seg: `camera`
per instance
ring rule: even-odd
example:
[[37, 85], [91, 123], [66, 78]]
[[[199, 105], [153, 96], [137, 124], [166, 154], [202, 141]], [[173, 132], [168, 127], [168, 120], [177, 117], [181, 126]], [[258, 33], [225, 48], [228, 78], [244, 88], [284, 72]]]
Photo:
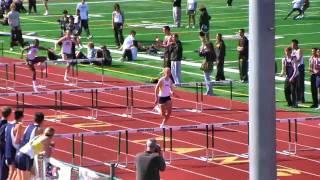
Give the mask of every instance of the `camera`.
[[156, 144], [155, 151], [156, 153], [160, 153], [161, 152], [161, 148], [159, 144]]

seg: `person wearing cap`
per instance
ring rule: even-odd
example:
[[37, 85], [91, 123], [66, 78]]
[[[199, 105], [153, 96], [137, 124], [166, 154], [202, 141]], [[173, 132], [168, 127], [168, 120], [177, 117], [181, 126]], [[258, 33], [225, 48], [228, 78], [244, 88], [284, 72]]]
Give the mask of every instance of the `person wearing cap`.
[[160, 145], [158, 145], [156, 139], [152, 138], [147, 140], [146, 145], [146, 151], [141, 153], [137, 154], [136, 159], [136, 180], [160, 180], [160, 175], [159, 171], [164, 171], [166, 167], [166, 165]]

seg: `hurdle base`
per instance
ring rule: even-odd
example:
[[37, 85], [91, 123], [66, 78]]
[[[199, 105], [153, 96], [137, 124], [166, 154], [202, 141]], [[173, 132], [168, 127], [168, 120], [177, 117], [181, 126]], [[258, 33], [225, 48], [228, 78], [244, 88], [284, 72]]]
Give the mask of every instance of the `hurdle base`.
[[90, 120], [96, 120], [97, 118], [93, 116], [87, 116], [87, 119]]
[[203, 110], [196, 109], [186, 109], [184, 110], [188, 112], [201, 113], [202, 111]]
[[277, 151], [278, 154], [289, 156], [297, 154], [295, 152], [286, 150], [282, 150], [284, 151]]
[[128, 114], [124, 114], [126, 113], [122, 114], [119, 114], [119, 116], [127, 118], [132, 118], [132, 115]]
[[78, 85], [75, 83], [64, 83], [64, 85], [68, 86], [72, 86], [76, 87]]

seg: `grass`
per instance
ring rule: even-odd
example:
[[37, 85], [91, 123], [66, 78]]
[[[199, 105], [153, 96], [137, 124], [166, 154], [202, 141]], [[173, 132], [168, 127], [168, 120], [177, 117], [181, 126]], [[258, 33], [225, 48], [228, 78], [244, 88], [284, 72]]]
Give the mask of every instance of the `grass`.
[[[311, 50], [311, 48], [318, 45], [319, 33], [316, 27], [319, 25], [320, 14], [319, 10], [320, 0], [311, 1], [311, 6], [306, 13], [306, 18], [302, 20], [282, 20], [291, 8], [288, 4], [290, 1], [280, 0], [276, 2], [276, 35], [280, 37], [276, 42], [276, 60], [278, 67], [278, 74], [280, 70], [280, 60], [283, 55], [283, 49], [290, 44], [291, 39], [298, 39], [305, 53], [306, 68]], [[127, 36], [130, 30], [135, 29], [137, 33], [136, 39], [147, 45], [154, 40], [156, 36], [162, 37], [161, 28], [148, 29], [143, 27], [134, 27], [135, 25], [161, 23], [160, 27], [164, 24], [172, 24], [172, 5], [170, 0], [124, 0], [118, 1], [125, 14], [126, 20], [126, 24], [123, 35]], [[239, 28], [243, 28], [248, 30], [248, 1], [243, 0], [235, 1], [232, 7], [226, 7], [226, 1], [222, 0], [215, 1], [209, 0], [199, 0], [197, 4], [205, 4], [209, 13], [212, 17], [211, 26], [211, 37], [213, 38], [216, 33], [220, 32], [225, 35], [235, 35]], [[73, 15], [76, 5], [79, 1], [73, 0], [51, 0], [49, 3], [49, 10], [50, 16], [34, 15], [29, 15], [21, 14], [22, 28], [24, 32], [37, 32], [37, 36], [45, 38], [58, 39], [60, 34], [59, 27], [57, 20], [61, 15], [63, 9], [67, 9]], [[89, 3], [91, 17], [89, 22], [91, 32], [95, 38], [93, 40], [96, 46], [106, 45], [110, 48], [114, 48], [114, 43], [113, 32], [111, 28], [111, 14], [113, 7], [114, 1], [98, 1], [96, 0]], [[106, 69], [105, 74], [131, 80], [142, 82], [149, 82], [151, 77], [158, 77], [162, 63], [159, 61], [141, 58], [133, 63], [122, 63], [114, 60], [113, 66]], [[187, 29], [183, 27], [187, 24], [187, 17], [185, 13], [186, 2], [183, 2], [182, 19], [183, 28], [173, 28], [172, 32], [178, 32], [183, 43], [185, 61], [196, 62], [200, 63], [202, 59], [193, 51], [199, 47], [200, 43], [198, 39], [198, 29]], [[276, 91], [277, 107], [289, 110], [315, 114], [319, 112], [309, 108], [310, 103], [303, 104], [303, 107], [296, 109], [288, 108], [284, 99], [283, 82], [277, 80], [276, 85]], [[226, 78], [235, 80], [234, 87], [234, 95], [236, 100], [248, 102], [248, 84], [236, 83], [239, 79], [239, 75], [231, 72], [225, 72]], [[236, 52], [237, 40], [225, 40], [227, 47], [226, 68], [237, 69], [237, 50]], [[202, 72], [196, 67], [183, 65], [183, 82], [203, 81]], [[9, 37], [1, 36], [1, 39], [5, 40], [5, 56], [14, 57], [20, 57], [18, 48], [13, 52], [7, 51], [9, 48]], [[215, 93], [219, 96], [228, 97], [227, 89], [222, 87], [216, 87]], [[100, 73], [100, 68], [80, 67], [83, 70]], [[306, 98], [307, 102], [311, 102], [310, 88], [306, 85]], [[42, 15], [44, 6], [38, 3], [38, 12]], [[1, 31], [9, 32], [9, 28], [6, 26], [1, 26]], [[47, 43], [43, 42], [42, 45], [48, 47], [53, 47], [53, 43]], [[81, 42], [85, 44], [89, 41], [84, 37]], [[118, 59], [119, 54], [113, 54], [113, 59]], [[306, 70], [306, 81], [310, 76]]]

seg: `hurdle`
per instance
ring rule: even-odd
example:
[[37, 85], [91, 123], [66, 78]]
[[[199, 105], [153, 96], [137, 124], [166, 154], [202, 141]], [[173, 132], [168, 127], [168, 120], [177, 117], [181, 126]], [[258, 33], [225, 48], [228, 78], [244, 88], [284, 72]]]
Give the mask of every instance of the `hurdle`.
[[4, 67], [5, 70], [4, 71], [5, 75], [4, 73], [4, 82], [3, 87], [0, 88], [2, 89], [9, 90], [8, 84], [9, 78], [8, 65], [9, 67], [8, 63], [0, 63], [0, 68], [3, 67]]
[[[68, 94], [77, 93], [84, 93], [91, 94], [91, 104], [89, 108], [89, 114], [87, 118], [91, 119], [95, 119], [99, 117], [110, 116], [118, 116], [122, 117], [131, 118], [135, 115], [139, 114], [154, 113], [150, 111], [141, 109], [142, 112], [134, 112], [134, 94], [135, 90], [153, 88], [156, 86], [153, 84], [144, 84], [146, 85], [124, 86], [120, 86], [101, 88], [90, 88], [74, 89], [58, 90], [54, 90], [34, 92], [24, 92], [2, 93], [0, 95], [2, 97], [13, 96], [17, 96], [17, 106], [24, 107], [24, 100], [19, 99], [19, 97], [24, 98], [24, 96], [33, 95], [54, 95], [54, 104], [55, 116], [59, 118], [55, 119], [60, 122], [63, 109], [63, 94], [70, 93]], [[101, 110], [99, 103], [99, 93], [109, 93], [116, 91], [125, 91], [125, 96], [124, 96], [126, 103], [122, 106], [126, 108], [125, 112], [121, 114], [117, 113], [109, 112]], [[203, 83], [197, 83], [190, 82], [192, 83], [186, 83], [178, 84], [177, 87], [188, 87], [196, 85], [196, 92], [195, 94], [196, 98], [195, 102], [196, 104], [195, 109], [173, 109], [173, 111], [180, 112], [184, 111], [195, 112], [199, 113], [203, 111]], [[101, 112], [107, 112], [107, 115], [105, 115]], [[232, 100], [230, 100], [232, 106]]]
[[[48, 86], [54, 85], [58, 85], [60, 83], [48, 83], [48, 65], [66, 64], [68, 63], [75, 64], [71, 66], [71, 82], [69, 83], [64, 83], [65, 85], [77, 87], [78, 83], [90, 83], [90, 81], [85, 81], [83, 82], [78, 80], [79, 72], [79, 63], [86, 62], [90, 61], [87, 59], [71, 59], [66, 61], [61, 59], [59, 59], [54, 61], [50, 61], [48, 60], [42, 63], [41, 62], [40, 70], [38, 70], [41, 72], [36, 74], [40, 74], [39, 88], [44, 88]], [[15, 89], [18, 87], [26, 87], [24, 86], [17, 86], [16, 83], [18, 74], [17, 73], [17, 68], [20, 66], [27, 66], [26, 62], [18, 62], [10, 64], [6, 63], [1, 63], [0, 66], [13, 66], [13, 89]], [[101, 72], [101, 81], [103, 81], [99, 84], [104, 84], [104, 74], [105, 74], [103, 66], [102, 65]], [[103, 58], [96, 58], [91, 61], [99, 62], [103, 65], [102, 60], [103, 62]], [[9, 70], [7, 70], [5, 74], [9, 74]], [[9, 75], [6, 76], [8, 76], [7, 80], [9, 79]]]
[[[169, 153], [169, 157], [165, 159], [169, 165], [174, 161], [190, 159], [191, 157], [185, 157], [173, 158], [172, 155], [174, 153], [173, 148], [173, 131], [187, 131], [204, 130], [205, 146], [204, 144], [205, 156], [195, 157], [191, 158], [191, 159], [195, 159], [200, 160], [207, 163], [212, 160], [216, 157], [226, 157], [230, 155], [245, 158], [250, 157], [242, 155], [248, 153], [243, 153], [235, 154], [237, 153], [228, 152], [225, 154], [220, 154], [216, 153], [216, 128], [232, 127], [243, 126], [248, 126], [250, 122], [246, 121], [239, 121], [237, 122], [210, 123], [206, 124], [187, 125], [179, 126], [170, 126], [162, 128], [157, 127], [155, 128], [146, 128], [128, 129], [112, 131], [90, 132], [86, 132], [75, 134], [57, 134], [56, 137], [80, 137], [82, 145], [79, 146], [84, 149], [84, 137], [89, 136], [109, 136], [117, 139], [117, 160], [106, 163], [116, 163], [116, 167], [128, 167], [128, 164], [133, 164], [133, 161], [128, 161], [129, 143], [129, 134], [142, 133], [146, 133], [152, 135], [156, 133], [162, 134], [162, 147], [164, 158], [166, 153]], [[298, 127], [299, 122], [312, 121], [320, 120], [320, 116], [313, 117], [299, 118], [289, 119], [276, 119], [275, 122], [282, 124], [289, 123], [294, 123], [295, 127], [288, 130], [288, 142], [296, 144], [294, 145], [289, 145], [287, 150], [281, 151], [277, 151], [277, 153], [290, 156], [296, 154], [300, 150], [296, 148], [298, 140]], [[121, 145], [122, 141], [125, 141], [125, 150], [121, 149]], [[167, 145], [166, 138], [169, 138], [169, 152], [167, 152]], [[120, 161], [122, 155], [125, 157], [123, 162]], [[295, 138], [293, 139], [290, 134], [294, 133]], [[83, 157], [83, 149], [79, 152]], [[169, 131], [169, 137], [167, 137], [166, 131]], [[311, 150], [319, 150], [320, 148], [315, 148]], [[125, 134], [125, 138], [122, 137], [122, 134]], [[294, 132], [291, 130], [294, 129]], [[288, 125], [288, 127], [292, 125]], [[301, 150], [305, 151], [304, 149]]]
[[[44, 62], [40, 64], [40, 75], [39, 88], [44, 88], [46, 87], [48, 83], [47, 84], [48, 72], [48, 63], [46, 62]], [[18, 86], [16, 85], [17, 77], [17, 68], [20, 66], [25, 66], [28, 64], [25, 62], [17, 62], [19, 63], [14, 63], [12, 64], [13, 68], [13, 85], [12, 89], [14, 90], [19, 87], [25, 87], [23, 86]], [[38, 72], [37, 74], [39, 74]], [[37, 72], [37, 69], [36, 70]]]
[[[79, 82], [81, 83], [83, 82], [80, 82], [78, 77], [79, 75], [79, 64], [81, 63], [93, 61], [94, 62], [100, 62], [102, 66], [101, 69], [101, 83], [103, 86], [104, 82], [104, 73], [103, 58], [95, 58], [93, 59], [71, 59], [67, 60], [59, 59], [55, 61], [49, 61], [53, 64], [65, 64], [70, 63], [71, 65], [71, 72], [72, 76], [71, 83], [70, 83], [67, 85], [73, 86], [77, 86]], [[91, 81], [87, 81], [85, 83], [89, 82]]]
[[[288, 148], [285, 150], [284, 150], [280, 152], [286, 155], [295, 155], [300, 151], [320, 151], [320, 147], [318, 148], [314, 147], [306, 148], [299, 148], [297, 147], [298, 139], [298, 128], [299, 122], [306, 122], [311, 121], [320, 120], [320, 116], [314, 116], [316, 117], [298, 118], [290, 118], [286, 120], [282, 119], [277, 119], [277, 122], [282, 123], [287, 123], [288, 125]], [[293, 123], [293, 128], [292, 126]]]

